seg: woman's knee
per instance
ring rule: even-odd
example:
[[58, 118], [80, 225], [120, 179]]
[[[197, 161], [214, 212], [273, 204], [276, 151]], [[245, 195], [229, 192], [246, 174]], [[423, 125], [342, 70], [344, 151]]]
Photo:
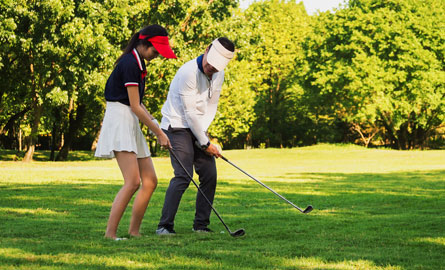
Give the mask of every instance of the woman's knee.
[[129, 181], [124, 184], [124, 186], [133, 192], [135, 192], [139, 189], [141, 185], [140, 181], [139, 181], [133, 180], [135, 181]]
[[142, 188], [148, 190], [154, 191], [157, 188], [158, 180], [156, 176], [153, 176], [143, 179], [142, 184]]

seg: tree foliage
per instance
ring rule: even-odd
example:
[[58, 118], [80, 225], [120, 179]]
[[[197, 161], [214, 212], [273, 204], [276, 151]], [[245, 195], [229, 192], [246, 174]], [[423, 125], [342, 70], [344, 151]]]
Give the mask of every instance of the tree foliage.
[[[238, 9], [236, 0], [189, 1], [185, 0], [145, 1], [99, 0], [2, 0], [0, 7], [0, 147], [28, 150], [25, 159], [31, 160], [35, 146], [53, 150], [51, 160], [65, 160], [70, 149], [89, 148], [97, 138], [105, 106], [103, 90], [114, 63], [131, 36], [145, 25], [156, 23], [166, 26], [178, 60], [155, 59], [148, 66], [145, 106], [158, 118], [172, 78], [181, 65], [203, 53], [214, 38], [224, 35], [235, 42], [237, 52], [227, 69], [218, 112], [209, 133], [227, 148], [258, 147], [288, 147], [323, 142], [355, 142], [367, 145], [388, 145], [400, 149], [422, 148], [434, 144], [434, 140], [443, 146], [445, 79], [444, 61], [445, 43], [445, 2], [432, 0], [350, 0], [346, 7], [336, 11], [307, 16], [303, 4], [295, 1], [267, 0], [254, 2], [247, 10]], [[156, 139], [143, 129], [149, 139], [151, 151], [156, 155]]]
[[[237, 59], [238, 64], [235, 69], [237, 80], [233, 85], [240, 85], [239, 89], [245, 98], [256, 97], [250, 102], [244, 102], [245, 112], [247, 123], [251, 123], [248, 132], [249, 144], [257, 146], [263, 143], [267, 146], [279, 147], [292, 145], [296, 123], [290, 116], [294, 108], [289, 97], [294, 94], [296, 82], [296, 74], [295, 69], [296, 61], [302, 54], [299, 45], [307, 33], [309, 17], [305, 12], [303, 4], [292, 1], [287, 2], [275, 0], [255, 2], [244, 12], [235, 18], [230, 30], [237, 32], [237, 44], [239, 48]], [[236, 98], [240, 95], [237, 90]]]
[[444, 25], [444, 3], [439, 1], [398, 1], [357, 0], [350, 1], [349, 8], [340, 10], [334, 14], [326, 13], [320, 15], [314, 24], [310, 37], [304, 42], [305, 62], [303, 70], [303, 86], [310, 111], [316, 116], [339, 120], [353, 127], [355, 131], [365, 130], [369, 133], [382, 129], [381, 136], [396, 148], [404, 149], [423, 146], [430, 133], [443, 123], [444, 115], [445, 74], [443, 68], [444, 34], [442, 30]]

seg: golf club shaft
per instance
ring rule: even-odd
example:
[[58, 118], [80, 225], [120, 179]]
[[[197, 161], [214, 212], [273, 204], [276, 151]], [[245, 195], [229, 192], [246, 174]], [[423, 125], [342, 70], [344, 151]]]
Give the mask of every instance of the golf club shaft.
[[173, 151], [173, 149], [169, 149], [170, 152], [183, 169], [201, 194], [205, 199], [219, 219], [229, 233], [232, 234], [232, 233], [219, 214], [213, 206], [209, 199], [208, 199], [204, 193], [201, 189], [193, 179], [193, 178], [186, 169], [185, 167]]
[[305, 213], [303, 209], [300, 208], [290, 201], [288, 200], [284, 197], [270, 188], [266, 185], [245, 171], [241, 169], [241, 168], [234, 164], [226, 158], [223, 156], [221, 156], [222, 159], [230, 164], [248, 176], [261, 185], [269, 190], [280, 198], [285, 201], [291, 205], [295, 208], [299, 210], [300, 212]]

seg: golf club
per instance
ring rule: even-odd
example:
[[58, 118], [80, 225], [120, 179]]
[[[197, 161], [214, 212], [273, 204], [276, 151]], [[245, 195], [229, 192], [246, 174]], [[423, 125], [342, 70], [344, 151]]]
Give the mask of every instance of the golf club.
[[199, 187], [195, 181], [194, 182], [193, 178], [186, 169], [174, 152], [172, 148], [168, 148], [171, 154], [177, 161], [186, 173], [190, 179], [197, 188], [201, 194], [205, 199], [219, 219], [232, 237], [239, 237], [245, 235], [245, 231], [244, 229], [240, 229], [233, 232], [228, 227], [220, 216], [219, 214], [213, 206], [209, 199], [207, 198], [203, 192]]
[[248, 176], [258, 183], [272, 192], [280, 198], [285, 201], [304, 214], [306, 214], [312, 211], [313, 209], [313, 207], [311, 205], [307, 206], [304, 210], [300, 208], [293, 203], [288, 200], [281, 195], [276, 192], [257, 179], [246, 172], [231, 162], [226, 158], [223, 156], [221, 156], [222, 159], [230, 164]]

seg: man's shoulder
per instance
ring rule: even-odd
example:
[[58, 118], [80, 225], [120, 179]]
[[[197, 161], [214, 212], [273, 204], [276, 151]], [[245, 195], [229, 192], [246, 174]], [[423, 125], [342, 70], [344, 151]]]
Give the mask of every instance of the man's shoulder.
[[192, 78], [196, 77], [196, 75], [199, 69], [198, 70], [198, 66], [196, 62], [196, 58], [191, 60], [190, 60], [183, 64], [178, 70], [176, 75], [181, 77], [188, 78]]
[[222, 70], [218, 72], [217, 71], [216, 76], [218, 78], [224, 78], [225, 72], [226, 71]]
[[198, 68], [197, 61], [196, 63], [196, 58], [193, 59], [188, 61], [182, 65], [180, 69], [185, 70], [183, 71], [189, 70], [187, 71], [192, 71], [196, 72], [196, 71]]

